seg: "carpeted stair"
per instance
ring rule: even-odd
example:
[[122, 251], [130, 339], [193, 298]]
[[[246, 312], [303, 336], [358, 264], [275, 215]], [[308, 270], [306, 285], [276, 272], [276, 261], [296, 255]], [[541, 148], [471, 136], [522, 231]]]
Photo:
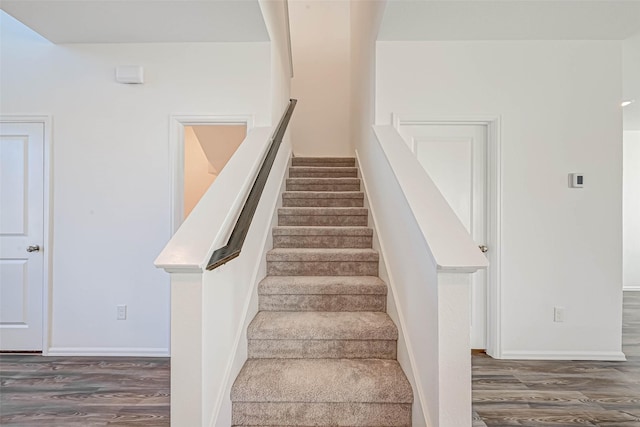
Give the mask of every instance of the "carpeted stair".
[[278, 226], [273, 229], [273, 249], [267, 253], [267, 276], [259, 285], [259, 311], [247, 330], [249, 360], [245, 363], [232, 388], [233, 426], [411, 426], [412, 389], [396, 359], [397, 328], [386, 313], [386, 285], [378, 277], [378, 253], [372, 249], [372, 229], [368, 227], [368, 214], [353, 158], [295, 158], [292, 162], [281, 207], [278, 212]]

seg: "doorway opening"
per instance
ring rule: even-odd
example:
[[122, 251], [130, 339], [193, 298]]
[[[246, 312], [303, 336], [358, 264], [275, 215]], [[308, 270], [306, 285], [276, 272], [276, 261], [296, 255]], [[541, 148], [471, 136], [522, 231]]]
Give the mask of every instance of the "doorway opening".
[[190, 125], [184, 127], [184, 179], [183, 202], [184, 206], [183, 217], [185, 220], [224, 167], [246, 136], [247, 130], [246, 124], [223, 124], [221, 125]]
[[173, 234], [191, 212], [244, 140], [253, 125], [252, 116], [172, 116], [171, 125], [172, 206], [173, 211], [171, 228]]

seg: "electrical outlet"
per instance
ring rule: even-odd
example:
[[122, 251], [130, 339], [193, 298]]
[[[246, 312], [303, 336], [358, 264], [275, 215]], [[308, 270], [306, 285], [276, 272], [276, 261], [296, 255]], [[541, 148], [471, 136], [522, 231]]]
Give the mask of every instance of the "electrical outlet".
[[564, 322], [565, 320], [565, 308], [563, 307], [554, 307], [554, 322]]
[[117, 320], [126, 320], [127, 316], [127, 306], [125, 305], [117, 305]]

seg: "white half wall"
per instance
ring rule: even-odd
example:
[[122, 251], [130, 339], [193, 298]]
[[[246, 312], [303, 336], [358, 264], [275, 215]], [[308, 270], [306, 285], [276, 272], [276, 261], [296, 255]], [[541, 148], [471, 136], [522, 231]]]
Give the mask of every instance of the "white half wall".
[[625, 131], [623, 139], [624, 160], [623, 171], [623, 285], [625, 290], [640, 290], [640, 174], [640, 131]]
[[[500, 251], [502, 255], [500, 331], [502, 342], [496, 357], [621, 359], [622, 275], [622, 182], [621, 41], [515, 41], [511, 42], [377, 42], [376, 123], [389, 125], [392, 113], [418, 115], [426, 117], [484, 116], [501, 117], [502, 167], [502, 214]], [[568, 175], [571, 171], [585, 173], [585, 188], [575, 189], [568, 188]], [[565, 323], [554, 323], [553, 314], [556, 306], [565, 308]]]
[[304, 0], [289, 1], [294, 69], [294, 77], [291, 84], [291, 96], [299, 100], [290, 128], [294, 154], [298, 156], [344, 156], [353, 155], [353, 147], [350, 140], [351, 135], [350, 108], [351, 110], [350, 85], [351, 78], [350, 69], [350, 1]]
[[[26, 29], [12, 18], [1, 12], [1, 115], [51, 114], [53, 118], [52, 153], [52, 196], [53, 260], [50, 284], [51, 298], [50, 340], [51, 354], [82, 354], [101, 349], [101, 353], [169, 354], [169, 275], [153, 266], [153, 262], [170, 237], [169, 117], [173, 114], [210, 115], [254, 115], [257, 126], [270, 124], [270, 43], [98, 44], [53, 45]], [[145, 70], [145, 85], [125, 85], [114, 82], [114, 68], [120, 65], [143, 65]], [[127, 304], [127, 321], [116, 321], [116, 304]]]

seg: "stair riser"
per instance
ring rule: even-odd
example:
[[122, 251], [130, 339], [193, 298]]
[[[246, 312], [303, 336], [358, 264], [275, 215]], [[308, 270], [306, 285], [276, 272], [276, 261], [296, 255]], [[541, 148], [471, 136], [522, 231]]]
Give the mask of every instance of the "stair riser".
[[332, 167], [330, 168], [341, 167], [350, 168], [355, 167], [355, 162], [348, 162], [350, 161], [342, 162], [299, 162], [294, 161], [291, 166], [298, 167]]
[[313, 170], [313, 168], [308, 168], [310, 169], [300, 170], [290, 169], [289, 174], [289, 178], [357, 178], [357, 170], [354, 168], [344, 168], [344, 170], [333, 170], [329, 171], [319, 170]]
[[378, 276], [378, 261], [334, 261], [330, 262], [322, 261], [267, 261], [267, 274], [275, 276]]
[[396, 341], [386, 340], [257, 340], [249, 339], [248, 344], [248, 358], [291, 359], [305, 358], [310, 359], [326, 358], [337, 359], [347, 358], [362, 359], [376, 358], [381, 359], [396, 359]]
[[379, 278], [365, 277], [343, 278], [300, 278], [296, 277], [290, 278], [284, 278], [280, 277], [276, 278], [267, 277], [259, 284], [259, 295], [263, 296], [274, 295], [353, 295], [357, 296], [372, 295], [378, 295], [386, 297], [387, 291], [387, 287]]
[[325, 236], [319, 235], [317, 236], [273, 236], [273, 247], [276, 248], [372, 248], [372, 236]]
[[259, 311], [315, 311], [336, 312], [341, 311], [352, 312], [361, 311], [384, 312], [386, 309], [386, 295], [279, 295], [259, 295]]
[[281, 226], [368, 226], [368, 217], [364, 215], [287, 215], [279, 214], [278, 219], [278, 225]]
[[364, 207], [364, 202], [363, 198], [283, 198], [283, 207]]
[[311, 158], [297, 158], [295, 156], [292, 160], [292, 166], [297, 167], [355, 167], [355, 159], [333, 159]]
[[363, 403], [301, 403], [285, 402], [281, 403], [241, 402], [235, 402], [233, 406], [232, 421], [234, 425], [269, 426], [332, 426], [369, 427], [411, 427], [411, 404]]
[[286, 191], [333, 191], [337, 192], [344, 191], [360, 191], [360, 183], [305, 183], [287, 182], [286, 187]]

